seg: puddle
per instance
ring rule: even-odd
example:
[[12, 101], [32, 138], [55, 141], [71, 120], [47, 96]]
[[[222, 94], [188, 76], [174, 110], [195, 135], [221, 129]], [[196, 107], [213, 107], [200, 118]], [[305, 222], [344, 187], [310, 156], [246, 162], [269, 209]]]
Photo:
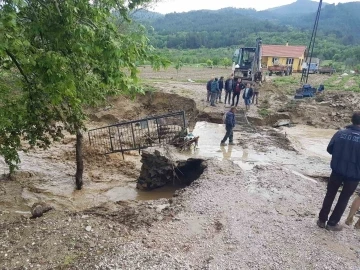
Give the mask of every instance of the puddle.
[[[189, 155], [194, 155], [198, 157], [209, 158], [217, 158], [221, 160], [230, 160], [239, 165], [242, 169], [247, 170], [251, 170], [255, 165], [260, 164], [268, 164], [269, 161], [264, 153], [259, 153], [255, 151], [247, 149], [244, 149], [238, 146], [220, 146], [220, 143], [223, 138], [225, 134], [225, 129], [223, 124], [217, 124], [205, 122], [197, 122], [193, 131], [193, 134], [200, 137], [198, 145], [198, 148], [194, 151], [187, 153]], [[238, 141], [238, 140], [241, 135], [239, 132], [234, 132], [234, 142]]]
[[140, 200], [155, 200], [163, 198], [168, 199], [172, 197], [177, 190], [185, 187], [186, 186], [165, 186], [152, 191], [145, 191], [136, 189], [136, 184], [126, 187], [115, 187], [108, 191], [104, 194], [109, 200], [114, 202], [117, 201]]
[[[244, 170], [250, 170], [257, 165], [276, 165], [284, 167], [294, 172], [303, 175], [326, 175], [330, 173], [329, 162], [331, 157], [326, 151], [327, 146], [331, 137], [337, 131], [333, 130], [319, 129], [306, 126], [299, 126], [283, 129], [282, 132], [285, 133], [293, 145], [294, 144], [301, 154], [291, 151], [287, 151], [269, 144], [266, 152], [253, 150], [250, 142], [249, 148], [245, 149], [238, 145], [221, 147], [220, 142], [225, 133], [224, 125], [205, 122], [198, 122], [193, 131], [194, 136], [200, 136], [198, 147], [196, 150], [187, 153], [187, 155], [192, 155], [201, 158], [216, 158], [220, 160], [230, 160], [241, 167]], [[241, 140], [241, 136], [251, 136], [251, 138], [261, 138], [262, 134], [243, 134], [240, 132], [234, 132], [234, 142]]]
[[331, 138], [336, 132], [336, 130], [320, 129], [308, 126], [302, 125], [298, 125], [294, 127], [284, 127], [282, 133], [286, 133], [289, 139], [293, 144], [297, 150], [305, 154], [310, 155], [318, 156], [329, 160], [331, 159], [331, 155], [327, 153], [326, 149]]

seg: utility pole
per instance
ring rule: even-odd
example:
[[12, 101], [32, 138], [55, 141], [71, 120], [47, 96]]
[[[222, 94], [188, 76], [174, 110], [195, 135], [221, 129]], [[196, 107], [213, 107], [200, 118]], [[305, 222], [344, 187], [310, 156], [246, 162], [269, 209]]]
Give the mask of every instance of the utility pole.
[[[322, 5], [322, 0], [320, 0], [317, 12], [313, 29], [311, 39], [309, 45], [307, 49], [307, 53], [305, 57], [305, 61], [309, 59], [306, 74], [303, 73], [300, 81], [302, 83], [307, 83], [308, 81], [308, 77], [311, 63], [313, 52], [314, 47], [316, 38], [317, 30], [320, 16]], [[309, 57], [310, 55], [310, 59]]]

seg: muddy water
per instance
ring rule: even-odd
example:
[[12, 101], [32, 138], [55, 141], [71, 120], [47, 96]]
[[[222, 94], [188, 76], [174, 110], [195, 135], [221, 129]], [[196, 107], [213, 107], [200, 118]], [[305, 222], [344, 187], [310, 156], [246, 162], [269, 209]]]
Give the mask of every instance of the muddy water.
[[282, 133], [286, 133], [288, 137], [293, 144], [296, 149], [302, 153], [309, 155], [319, 156], [328, 160], [332, 157], [327, 153], [326, 149], [331, 138], [336, 132], [336, 130], [326, 129], [319, 129], [308, 126], [302, 125], [298, 125], [294, 127], [287, 127], [283, 129]]
[[[190, 153], [199, 157], [212, 158], [214, 157], [220, 159], [233, 161], [245, 170], [250, 170], [257, 164], [265, 164], [269, 161], [266, 157], [264, 153], [258, 153], [254, 151], [248, 149], [244, 149], [238, 146], [220, 146], [220, 143], [223, 138], [225, 134], [225, 129], [223, 124], [217, 124], [205, 122], [197, 122], [193, 131], [193, 135], [200, 136], [198, 148]], [[240, 133], [234, 132], [234, 142], [238, 141], [241, 137]]]
[[[140, 191], [135, 188], [136, 176], [130, 178], [123, 174], [119, 174], [116, 168], [109, 172], [102, 170], [96, 179], [88, 173], [84, 177], [84, 185], [83, 190], [79, 191], [74, 190], [74, 176], [75, 168], [73, 159], [64, 160], [61, 151], [72, 149], [72, 145], [60, 145], [50, 151], [41, 151], [20, 155], [22, 160], [20, 174], [14, 182], [0, 181], [0, 209], [12, 211], [28, 211], [30, 206], [35, 202], [43, 200], [48, 202], [58, 209], [83, 210], [109, 201], [150, 200], [172, 197], [175, 191], [182, 187], [164, 187], [151, 192]], [[330, 130], [322, 130], [304, 126], [283, 129], [281, 132], [286, 133], [288, 137], [302, 154], [283, 150], [270, 145], [267, 151], [258, 152], [254, 150], [251, 143], [245, 148], [238, 145], [221, 147], [220, 142], [225, 133], [224, 125], [205, 122], [198, 122], [193, 131], [194, 135], [200, 136], [199, 144], [197, 149], [184, 153], [188, 157], [215, 158], [222, 160], [231, 160], [245, 170], [250, 170], [256, 165], [279, 165], [287, 168], [297, 174], [303, 175], [305, 180], [308, 175], [325, 175], [329, 173], [329, 156], [326, 152], [326, 147], [330, 138], [336, 131]], [[262, 135], [234, 132], [234, 142], [238, 142], [244, 136], [250, 136], [255, 139]], [[6, 167], [3, 161], [0, 161], [0, 171], [6, 172]], [[139, 168], [140, 156], [132, 157]], [[100, 171], [93, 167], [92, 172]]]
[[[79, 191], [75, 190], [74, 177], [73, 177], [75, 170], [74, 162], [63, 159], [61, 152], [68, 147], [65, 145], [59, 146], [51, 149], [51, 151], [35, 151], [28, 154], [20, 153], [22, 162], [20, 165], [20, 170], [15, 176], [13, 180], [0, 179], [0, 210], [18, 213], [28, 212], [32, 204], [39, 201], [45, 201], [52, 205], [55, 209], [67, 209], [75, 211], [79, 211], [111, 201], [152, 200], [163, 198], [171, 198], [176, 190], [182, 187], [174, 186], [164, 187], [152, 192], [141, 191], [136, 189], [136, 176], [130, 177], [118, 172], [117, 168], [101, 170], [95, 167], [87, 166], [84, 175], [84, 185], [83, 189]], [[127, 156], [128, 161], [132, 160], [140, 165], [140, 156], [133, 157]], [[7, 168], [4, 162], [0, 159], [0, 171], [6, 172]], [[89, 172], [98, 171], [98, 177], [94, 178]]]
[[[325, 175], [329, 172], [328, 163], [330, 156], [326, 151], [327, 144], [335, 131], [331, 130], [323, 130], [305, 126], [300, 126], [284, 129], [278, 132], [286, 132], [287, 136], [297, 149], [300, 149], [301, 155], [294, 152], [286, 151], [282, 149], [273, 147], [269, 145], [268, 150], [264, 152], [255, 151], [252, 146], [251, 143], [244, 148], [238, 145], [221, 147], [220, 142], [225, 134], [225, 130], [224, 125], [205, 122], [198, 122], [193, 131], [194, 136], [200, 136], [198, 148], [190, 153], [196, 156], [231, 160], [245, 170], [250, 170], [256, 165], [266, 165], [270, 164], [284, 166], [293, 171], [301, 174], [312, 175]], [[261, 134], [246, 134], [239, 132], [234, 132], [234, 142], [241, 141], [243, 136], [250, 136], [250, 138], [258, 138]]]

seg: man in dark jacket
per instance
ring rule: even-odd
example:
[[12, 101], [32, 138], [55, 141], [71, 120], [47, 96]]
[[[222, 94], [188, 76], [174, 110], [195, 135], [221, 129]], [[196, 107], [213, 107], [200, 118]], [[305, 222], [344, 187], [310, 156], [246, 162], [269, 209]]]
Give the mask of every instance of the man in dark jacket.
[[243, 98], [245, 103], [246, 109], [247, 112], [250, 109], [251, 99], [253, 95], [253, 88], [252, 88], [250, 83], [247, 83], [246, 87], [243, 94]]
[[234, 83], [233, 76], [230, 76], [225, 82], [225, 99], [224, 103], [226, 104], [228, 100], [228, 104], [230, 104], [231, 100], [231, 94], [233, 91], [233, 87]]
[[[234, 81], [233, 90], [232, 105], [230, 106], [238, 106], [239, 99], [241, 91], [245, 88], [245, 86], [242, 82], [242, 79], [240, 78], [235, 78]], [[235, 97], [236, 99], [236, 104], [235, 101]]]
[[216, 78], [212, 81], [211, 86], [211, 95], [210, 104], [211, 102], [210, 106], [216, 106], [215, 103], [216, 100], [218, 96], [219, 90], [218, 78]]
[[229, 138], [229, 145], [234, 145], [233, 140], [233, 129], [235, 126], [235, 117], [236, 107], [232, 107], [226, 114], [225, 121], [226, 133], [220, 145], [223, 146], [227, 145], [225, 143]]
[[210, 79], [207, 83], [206, 87], [207, 91], [207, 102], [210, 102], [211, 92], [211, 85], [214, 79], [213, 77], [212, 79]]
[[[360, 180], [360, 112], [355, 112], [352, 117], [352, 125], [343, 130], [338, 131], [331, 140], [328, 146], [327, 151], [332, 155], [331, 166], [332, 172], [327, 187], [327, 192], [323, 202], [322, 208], [319, 214], [319, 218], [317, 222], [317, 226], [333, 231], [338, 231], [342, 230], [342, 226], [338, 224], [347, 206], [349, 199], [354, 192]], [[341, 185], [343, 185], [338, 201], [329, 219], [328, 218], [335, 197]]]
[[224, 89], [224, 78], [225, 77], [221, 76], [218, 82], [219, 86], [219, 91], [217, 99], [219, 102], [219, 103], [223, 103], [221, 101], [222, 90]]

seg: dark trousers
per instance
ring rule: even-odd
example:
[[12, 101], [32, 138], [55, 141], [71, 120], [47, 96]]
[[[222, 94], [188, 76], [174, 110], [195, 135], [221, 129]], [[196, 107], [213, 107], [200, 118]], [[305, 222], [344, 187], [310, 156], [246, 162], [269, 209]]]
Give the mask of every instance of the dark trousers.
[[223, 89], [219, 90], [217, 98], [220, 102], [221, 100], [222, 90]]
[[225, 101], [224, 102], [226, 105], [227, 101], [228, 99], [228, 104], [230, 104], [231, 100], [231, 91], [226, 91], [225, 96]]
[[234, 106], [235, 104], [235, 96], [237, 100], [236, 101], [236, 107], [238, 105], [240, 93], [235, 93], [234, 91], [232, 99], [232, 105], [230, 106]]
[[211, 105], [215, 105], [215, 102], [217, 98], [218, 94], [218, 92], [211, 92], [211, 97], [210, 101]]
[[[349, 200], [352, 195], [356, 189], [359, 182], [357, 181], [348, 181], [341, 175], [334, 173], [332, 173], [328, 182], [326, 195], [323, 202], [322, 208], [319, 214], [319, 220], [322, 222], [326, 222], [328, 219], [328, 225], [335, 226], [340, 220], [347, 206]], [[343, 183], [343, 187], [338, 200], [334, 209], [329, 219], [328, 216], [331, 210], [332, 205], [338, 190]]]
[[[252, 103], [257, 105], [258, 104], [258, 100], [259, 92], [254, 92], [253, 98], [252, 99]], [[256, 103], [253, 102], [257, 101], [256, 102]]]
[[233, 126], [230, 125], [226, 125], [226, 133], [222, 141], [220, 142], [225, 143], [228, 138], [229, 138], [229, 141], [230, 143], [233, 142]]

